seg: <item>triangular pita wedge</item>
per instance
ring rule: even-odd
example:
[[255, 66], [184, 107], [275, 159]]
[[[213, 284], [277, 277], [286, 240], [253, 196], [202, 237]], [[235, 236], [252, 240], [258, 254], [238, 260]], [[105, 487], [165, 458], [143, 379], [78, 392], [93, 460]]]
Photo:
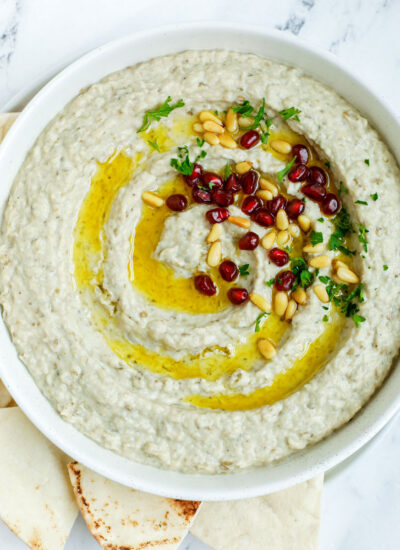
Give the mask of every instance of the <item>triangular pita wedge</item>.
[[6, 407], [11, 403], [12, 399], [12, 398], [8, 391], [0, 379], [0, 408]]
[[200, 506], [200, 502], [190, 501], [183, 501], [160, 497], [134, 490], [107, 479], [76, 462], [68, 465], [70, 477], [79, 507], [91, 533], [100, 544], [107, 550], [142, 550], [148, 548], [152, 550], [174, 550], [186, 534]]
[[6, 134], [16, 119], [19, 113], [0, 113], [0, 143], [4, 138]]
[[66, 470], [66, 465], [70, 459], [45, 438], [24, 415], [18, 407], [0, 409], [0, 517], [16, 535], [24, 541], [33, 550], [62, 550], [77, 515], [77, 508]]
[[322, 490], [323, 476], [319, 477], [285, 490], [267, 496], [236, 501], [209, 503], [204, 503], [191, 529], [191, 533], [214, 550], [317, 550], [319, 546], [320, 503]]

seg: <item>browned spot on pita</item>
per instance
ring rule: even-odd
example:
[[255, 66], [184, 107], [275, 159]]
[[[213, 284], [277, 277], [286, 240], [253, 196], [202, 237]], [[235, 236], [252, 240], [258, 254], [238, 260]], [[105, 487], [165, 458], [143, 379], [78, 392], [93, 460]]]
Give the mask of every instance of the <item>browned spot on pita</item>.
[[187, 521], [193, 517], [197, 511], [201, 503], [200, 501], [190, 501], [173, 499], [169, 499], [175, 510], [179, 516], [183, 518]]

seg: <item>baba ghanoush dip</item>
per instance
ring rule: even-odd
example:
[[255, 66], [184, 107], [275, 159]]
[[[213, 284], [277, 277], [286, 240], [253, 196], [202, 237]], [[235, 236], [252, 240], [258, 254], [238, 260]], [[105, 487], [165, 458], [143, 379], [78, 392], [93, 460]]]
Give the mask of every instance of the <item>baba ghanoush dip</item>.
[[400, 257], [396, 248], [400, 227], [400, 172], [390, 152], [362, 115], [334, 92], [300, 71], [256, 56], [225, 51], [190, 51], [157, 59], [116, 72], [82, 91], [45, 128], [28, 154], [14, 182], [3, 217], [0, 241], [0, 299], [3, 317], [19, 355], [39, 387], [61, 417], [101, 445], [135, 461], [184, 472], [217, 473], [264, 465], [319, 441], [350, 420], [382, 384], [397, 354], [400, 328]]

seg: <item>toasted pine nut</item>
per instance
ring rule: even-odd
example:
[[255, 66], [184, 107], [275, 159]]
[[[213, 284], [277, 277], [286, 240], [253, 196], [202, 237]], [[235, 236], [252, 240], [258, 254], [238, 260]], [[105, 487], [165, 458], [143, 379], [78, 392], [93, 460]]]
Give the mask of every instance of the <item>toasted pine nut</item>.
[[221, 145], [226, 148], [230, 149], [234, 149], [238, 146], [236, 142], [230, 135], [226, 134], [223, 134], [219, 136], [220, 142]]
[[292, 294], [292, 296], [296, 301], [298, 304], [302, 305], [306, 304], [307, 300], [307, 294], [304, 288], [300, 287], [298, 287]]
[[324, 245], [323, 243], [319, 243], [315, 245], [313, 245], [310, 243], [303, 247], [303, 251], [307, 253], [313, 253], [311, 254], [319, 253], [324, 251]]
[[318, 298], [322, 303], [328, 303], [329, 301], [329, 297], [325, 287], [323, 284], [318, 284], [313, 287], [314, 292]]
[[337, 277], [343, 282], [348, 283], [352, 283], [354, 284], [359, 283], [360, 280], [357, 274], [355, 273], [347, 267], [339, 267], [336, 273]]
[[277, 152], [283, 154], [287, 154], [291, 152], [292, 148], [291, 144], [287, 141], [281, 140], [277, 139], [279, 140], [273, 140], [270, 145]]
[[274, 245], [275, 241], [277, 237], [277, 233], [275, 229], [271, 229], [261, 240], [261, 246], [267, 250], [270, 250]]
[[309, 266], [312, 267], [317, 268], [319, 269], [328, 267], [331, 263], [331, 259], [329, 256], [325, 255], [320, 255], [322, 256], [317, 256], [313, 258], [309, 261]]
[[344, 262], [337, 259], [333, 259], [332, 262], [332, 266], [334, 270], [338, 270], [341, 267], [347, 269], [349, 269], [348, 265]]
[[240, 117], [238, 120], [239, 126], [245, 128], [249, 127], [250, 126], [254, 123], [254, 118], [250, 117]]
[[259, 351], [263, 357], [267, 359], [268, 360], [272, 359], [276, 354], [276, 348], [272, 342], [267, 339], [259, 339], [257, 343]]
[[164, 204], [164, 200], [160, 197], [150, 192], [145, 191], [147, 192], [143, 192], [142, 196], [142, 200], [147, 204], [154, 207], [159, 207], [163, 205]]
[[222, 246], [220, 240], [213, 242], [210, 247], [207, 256], [207, 264], [211, 267], [215, 267], [220, 263], [222, 256]]
[[198, 133], [203, 133], [204, 131], [203, 125], [197, 122], [193, 124], [193, 130]]
[[235, 167], [237, 173], [241, 175], [249, 171], [252, 167], [252, 163], [249, 161], [243, 161], [238, 163], [237, 163]]
[[206, 141], [211, 145], [218, 145], [220, 141], [218, 136], [216, 134], [209, 132], [205, 132], [203, 136], [205, 140]]
[[297, 221], [300, 227], [304, 232], [308, 232], [311, 226], [311, 221], [309, 217], [306, 215], [302, 214], [298, 216]]
[[276, 225], [279, 230], [284, 230], [288, 229], [289, 225], [288, 217], [284, 209], [279, 209], [276, 218]]
[[336, 283], [339, 284], [343, 284], [343, 281], [340, 279], [338, 277], [336, 273], [332, 273], [331, 275], [331, 279]]
[[291, 236], [294, 237], [298, 237], [300, 234], [300, 228], [294, 223], [290, 223], [289, 226], [288, 230]]
[[220, 239], [223, 233], [223, 229], [222, 224], [213, 224], [213, 225], [207, 237], [206, 241], [209, 245], [210, 244]]
[[219, 124], [211, 120], [206, 120], [208, 121], [203, 122], [203, 127], [205, 131], [212, 132], [218, 134], [220, 134], [224, 133], [224, 128]]
[[271, 305], [265, 298], [258, 294], [253, 292], [252, 291], [249, 295], [251, 302], [264, 312], [270, 312], [271, 310]]
[[229, 216], [228, 219], [229, 222], [243, 228], [249, 228], [250, 226], [250, 220], [246, 218], [235, 216]]
[[225, 122], [227, 131], [233, 133], [238, 129], [238, 127], [237, 114], [230, 108], [227, 113]]
[[263, 200], [271, 200], [273, 197], [272, 193], [270, 191], [266, 190], [260, 190], [256, 192], [256, 195]]
[[277, 242], [278, 246], [283, 246], [287, 244], [290, 240], [290, 235], [288, 231], [286, 230], [282, 230], [278, 232], [277, 238]]
[[287, 308], [288, 304], [288, 297], [286, 293], [281, 291], [279, 291], [275, 293], [274, 300], [274, 310], [276, 314], [281, 318], [284, 314]]
[[290, 300], [287, 307], [285, 314], [285, 319], [286, 321], [290, 321], [293, 317], [297, 309], [297, 304], [295, 300]]
[[269, 181], [264, 178], [260, 178], [259, 183], [261, 189], [270, 191], [274, 197], [278, 195], [278, 188], [273, 183]]
[[214, 114], [209, 111], [201, 111], [198, 116], [199, 120], [202, 122], [208, 121], [212, 121], [222, 126], [222, 123], [220, 119]]

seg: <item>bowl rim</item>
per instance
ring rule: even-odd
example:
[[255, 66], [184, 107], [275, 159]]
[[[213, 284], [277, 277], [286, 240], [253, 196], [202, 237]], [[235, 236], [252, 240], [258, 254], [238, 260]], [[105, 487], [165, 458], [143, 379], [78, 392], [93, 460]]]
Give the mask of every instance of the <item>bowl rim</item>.
[[[192, 500], [229, 500], [252, 497], [270, 493], [304, 481], [337, 465], [359, 449], [384, 427], [400, 407], [400, 392], [396, 391], [395, 379], [400, 389], [400, 369], [393, 369], [380, 389], [352, 420], [325, 439], [277, 463], [253, 470], [240, 471], [236, 473], [211, 475], [197, 474], [186, 474], [155, 468], [132, 462], [102, 447], [75, 429], [58, 415], [38, 389], [27, 369], [17, 355], [2, 318], [0, 325], [0, 343], [8, 341], [6, 353], [0, 345], [0, 376], [17, 403], [28, 417], [46, 437], [67, 454], [93, 470], [110, 479], [134, 488], [159, 495]], [[275, 42], [283, 47], [296, 48], [301, 52], [318, 59], [362, 91], [368, 101], [375, 102], [375, 107], [385, 113], [388, 123], [394, 124], [396, 130], [400, 135], [399, 118], [385, 101], [332, 54], [284, 32], [273, 29], [265, 29], [259, 26], [214, 21], [210, 22], [205, 21], [165, 25], [133, 33], [111, 41], [92, 50], [71, 63], [48, 82], [30, 101], [9, 132], [0, 148], [0, 170], [4, 167], [11, 170], [6, 159], [18, 145], [18, 141], [25, 127], [35, 121], [35, 111], [43, 107], [43, 103], [59, 92], [58, 88], [86, 66], [133, 44], [156, 39], [163, 41], [190, 33], [196, 37], [217, 30], [236, 38], [245, 37], [245, 42], [250, 37]], [[0, 196], [0, 208], [4, 207], [6, 198]], [[266, 56], [287, 64], [292, 64], [274, 56]], [[181, 51], [170, 47], [165, 54]], [[7, 197], [14, 178], [10, 182], [6, 189]], [[21, 99], [21, 93], [16, 96], [14, 104]], [[400, 160], [400, 147], [396, 156]], [[250, 51], [239, 47], [238, 51]], [[187, 47], [182, 49], [201, 49]], [[202, 49], [220, 49], [211, 47]]]

